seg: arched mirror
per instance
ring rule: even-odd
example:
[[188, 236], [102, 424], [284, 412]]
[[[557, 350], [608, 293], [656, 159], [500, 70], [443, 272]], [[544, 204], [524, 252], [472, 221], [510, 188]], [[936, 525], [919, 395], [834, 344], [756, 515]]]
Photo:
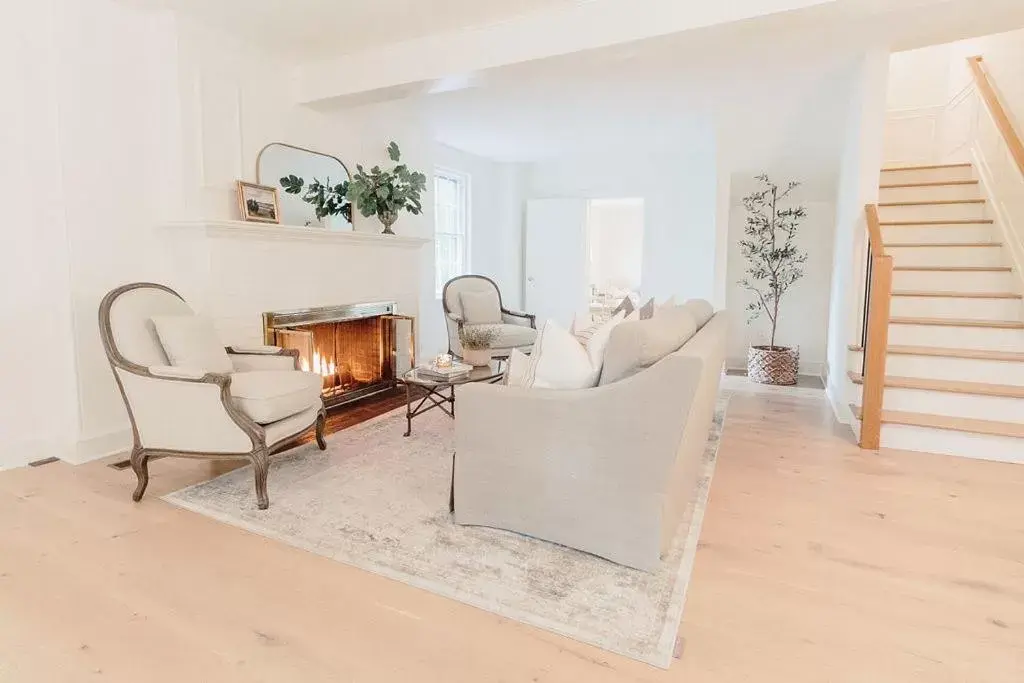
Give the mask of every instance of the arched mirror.
[[[332, 196], [332, 191], [350, 180], [349, 171], [341, 160], [333, 156], [288, 144], [275, 142], [267, 145], [261, 150], [257, 158], [257, 182], [264, 185], [276, 187], [279, 191], [281, 223], [291, 225], [323, 227], [334, 230], [351, 230], [351, 207], [344, 201]], [[318, 194], [326, 195], [326, 201], [323, 205], [328, 214], [319, 218], [316, 213], [316, 203], [312, 203], [303, 198], [314, 198]]]

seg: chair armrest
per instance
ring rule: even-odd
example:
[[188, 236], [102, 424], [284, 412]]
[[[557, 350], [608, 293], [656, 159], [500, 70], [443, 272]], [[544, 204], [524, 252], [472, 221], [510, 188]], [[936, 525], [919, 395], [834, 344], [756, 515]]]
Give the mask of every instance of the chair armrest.
[[156, 366], [149, 368], [121, 365], [114, 369], [130, 410], [130, 417], [140, 445], [148, 449], [204, 453], [245, 454], [264, 442], [264, 430], [236, 407], [230, 393], [231, 375], [218, 373], [200, 373], [183, 368]]
[[300, 370], [299, 353], [298, 349], [285, 349], [280, 347], [267, 345], [250, 347], [234, 346], [225, 347], [227, 352], [232, 361], [235, 371], [284, 370]]
[[226, 347], [227, 354], [262, 355], [281, 355], [284, 350], [281, 346], [265, 345], [243, 346], [236, 345]]
[[156, 377], [167, 378], [202, 380], [208, 373], [202, 370], [194, 369], [185, 367], [167, 366], [159, 365], [161, 366], [149, 366], [148, 371]]
[[536, 329], [536, 315], [502, 308], [502, 314], [503, 322], [515, 325], [526, 326]]

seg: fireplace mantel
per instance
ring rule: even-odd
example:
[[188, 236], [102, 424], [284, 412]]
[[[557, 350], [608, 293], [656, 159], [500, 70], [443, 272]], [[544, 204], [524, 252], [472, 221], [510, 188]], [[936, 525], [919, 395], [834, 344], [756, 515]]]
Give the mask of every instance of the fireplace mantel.
[[424, 238], [353, 231], [333, 231], [321, 228], [290, 225], [270, 224], [232, 220], [195, 220], [164, 223], [164, 227], [169, 230], [188, 231], [203, 231], [208, 237], [231, 238], [244, 240], [297, 241], [329, 242], [337, 244], [365, 245], [377, 247], [387, 247], [409, 249], [416, 249], [432, 241]]

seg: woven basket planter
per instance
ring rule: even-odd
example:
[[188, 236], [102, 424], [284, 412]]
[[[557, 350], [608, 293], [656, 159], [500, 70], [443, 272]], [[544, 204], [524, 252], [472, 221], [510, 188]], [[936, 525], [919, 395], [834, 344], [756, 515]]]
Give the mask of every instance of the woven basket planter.
[[748, 351], [748, 377], [757, 383], [773, 385], [795, 385], [797, 380], [799, 357], [799, 349], [785, 347], [751, 346]]

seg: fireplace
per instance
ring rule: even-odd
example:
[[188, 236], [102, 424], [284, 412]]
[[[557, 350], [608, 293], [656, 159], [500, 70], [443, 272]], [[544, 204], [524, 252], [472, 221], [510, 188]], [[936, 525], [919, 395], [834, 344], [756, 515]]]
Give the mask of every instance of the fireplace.
[[352, 304], [296, 310], [263, 313], [264, 338], [267, 344], [298, 350], [301, 369], [322, 375], [324, 404], [329, 407], [359, 399], [395, 387], [396, 378], [414, 365], [415, 331], [413, 317], [397, 314], [395, 302]]

